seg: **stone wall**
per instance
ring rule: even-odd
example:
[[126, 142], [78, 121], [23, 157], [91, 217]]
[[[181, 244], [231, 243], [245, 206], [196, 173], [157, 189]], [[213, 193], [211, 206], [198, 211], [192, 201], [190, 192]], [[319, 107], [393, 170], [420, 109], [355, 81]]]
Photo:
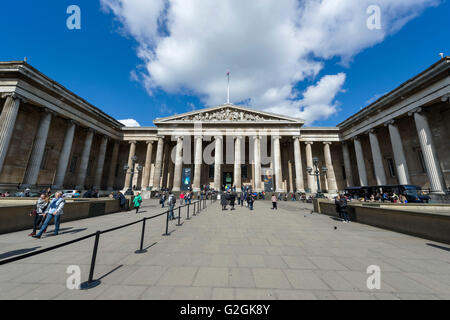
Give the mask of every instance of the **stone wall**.
[[[26, 199], [26, 200], [10, 198], [11, 199], [0, 199], [0, 234], [14, 232], [23, 230], [32, 229], [33, 221], [33, 217], [29, 217], [29, 213], [35, 208], [35, 203], [38, 199]], [[120, 210], [119, 200], [103, 199], [94, 200], [90, 199], [76, 199], [66, 201], [64, 208], [64, 213], [61, 219], [61, 223], [108, 214], [119, 212]], [[14, 201], [14, 205], [10, 204]], [[129, 197], [126, 198], [130, 201]]]
[[[423, 204], [381, 204], [349, 203], [349, 216], [351, 221], [369, 225], [380, 228], [390, 230], [444, 243], [450, 244], [450, 205]], [[314, 202], [314, 211], [323, 214], [338, 217], [334, 202], [317, 198]]]

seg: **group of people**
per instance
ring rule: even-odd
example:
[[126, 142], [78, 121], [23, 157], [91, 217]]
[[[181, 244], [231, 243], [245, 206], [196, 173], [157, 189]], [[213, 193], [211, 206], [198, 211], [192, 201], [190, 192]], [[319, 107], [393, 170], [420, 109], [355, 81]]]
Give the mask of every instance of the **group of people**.
[[[42, 193], [36, 203], [36, 208], [29, 215], [34, 217], [33, 226], [33, 231], [28, 235], [38, 239], [41, 238], [42, 234], [46, 231], [48, 226], [53, 219], [55, 224], [54, 235], [58, 235], [60, 227], [60, 219], [63, 214], [63, 209], [65, 204], [65, 200], [62, 192], [58, 191], [52, 200], [47, 193]], [[36, 231], [39, 229], [39, 232]]]
[[257, 198], [252, 192], [250, 188], [243, 187], [241, 192], [237, 192], [230, 188], [228, 191], [220, 193], [220, 201], [222, 206], [222, 210], [228, 210], [227, 208], [228, 204], [231, 208], [231, 210], [235, 210], [235, 204], [237, 199], [237, 205], [242, 207], [245, 206], [252, 210], [254, 209], [254, 203]]

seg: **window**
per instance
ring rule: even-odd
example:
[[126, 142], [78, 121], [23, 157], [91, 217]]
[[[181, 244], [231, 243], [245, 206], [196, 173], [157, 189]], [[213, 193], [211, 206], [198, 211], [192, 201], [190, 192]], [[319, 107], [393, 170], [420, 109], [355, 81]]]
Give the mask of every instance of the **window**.
[[244, 164], [245, 165], [241, 165], [241, 176], [243, 179], [247, 179], [248, 177], [248, 166]]
[[390, 174], [391, 177], [396, 177], [396, 173], [394, 161], [392, 158], [387, 158], [387, 161]]
[[91, 159], [88, 161], [87, 172], [87, 176], [90, 176], [91, 174], [92, 169], [93, 159]]
[[209, 168], [209, 177], [210, 179], [214, 178], [214, 170], [215, 172], [214, 168], [214, 164], [212, 165], [210, 165]]
[[422, 171], [422, 173], [425, 173], [426, 172], [426, 168], [424, 159], [423, 154], [421, 149], [418, 149], [418, 154], [419, 160], [421, 167], [420, 167]]
[[72, 158], [71, 163], [70, 161], [69, 173], [75, 173], [76, 170], [78, 157], [74, 155]]
[[41, 169], [43, 170], [46, 169], [47, 165], [49, 149], [46, 148], [44, 151], [44, 154], [43, 154], [41, 163], [40, 168]]

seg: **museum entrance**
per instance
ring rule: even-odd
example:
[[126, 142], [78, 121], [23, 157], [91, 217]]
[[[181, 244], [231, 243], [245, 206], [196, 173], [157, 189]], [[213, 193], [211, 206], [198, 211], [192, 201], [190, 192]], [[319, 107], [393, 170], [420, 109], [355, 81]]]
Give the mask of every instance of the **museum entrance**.
[[233, 186], [233, 172], [224, 172], [223, 175], [223, 179], [222, 179], [225, 191], [226, 190], [231, 189]]

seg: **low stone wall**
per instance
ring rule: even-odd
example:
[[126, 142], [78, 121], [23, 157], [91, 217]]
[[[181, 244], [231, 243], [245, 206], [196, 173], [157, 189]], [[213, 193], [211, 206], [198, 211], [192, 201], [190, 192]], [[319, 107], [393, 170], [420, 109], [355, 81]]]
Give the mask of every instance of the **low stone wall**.
[[[28, 229], [32, 230], [33, 218], [28, 215], [35, 207], [36, 198], [33, 203], [31, 199], [22, 200], [16, 199], [10, 199], [6, 200], [0, 199], [0, 234], [14, 232]], [[120, 208], [119, 200], [117, 200], [106, 198], [101, 198], [97, 199], [66, 199], [66, 203], [64, 207], [64, 213], [61, 218], [62, 223], [70, 221], [88, 218], [119, 212]], [[127, 201], [131, 204], [131, 197], [127, 197]], [[15, 206], [10, 202], [15, 201]], [[20, 201], [24, 201], [23, 205]]]
[[[413, 204], [409, 205], [385, 204], [381, 204], [349, 203], [348, 210], [350, 220], [356, 222], [394, 231], [411, 235], [431, 240], [450, 244], [450, 205], [441, 205], [425, 204], [421, 205]], [[318, 199], [314, 201], [314, 211], [320, 213], [332, 216], [338, 217], [334, 202], [322, 199]]]

